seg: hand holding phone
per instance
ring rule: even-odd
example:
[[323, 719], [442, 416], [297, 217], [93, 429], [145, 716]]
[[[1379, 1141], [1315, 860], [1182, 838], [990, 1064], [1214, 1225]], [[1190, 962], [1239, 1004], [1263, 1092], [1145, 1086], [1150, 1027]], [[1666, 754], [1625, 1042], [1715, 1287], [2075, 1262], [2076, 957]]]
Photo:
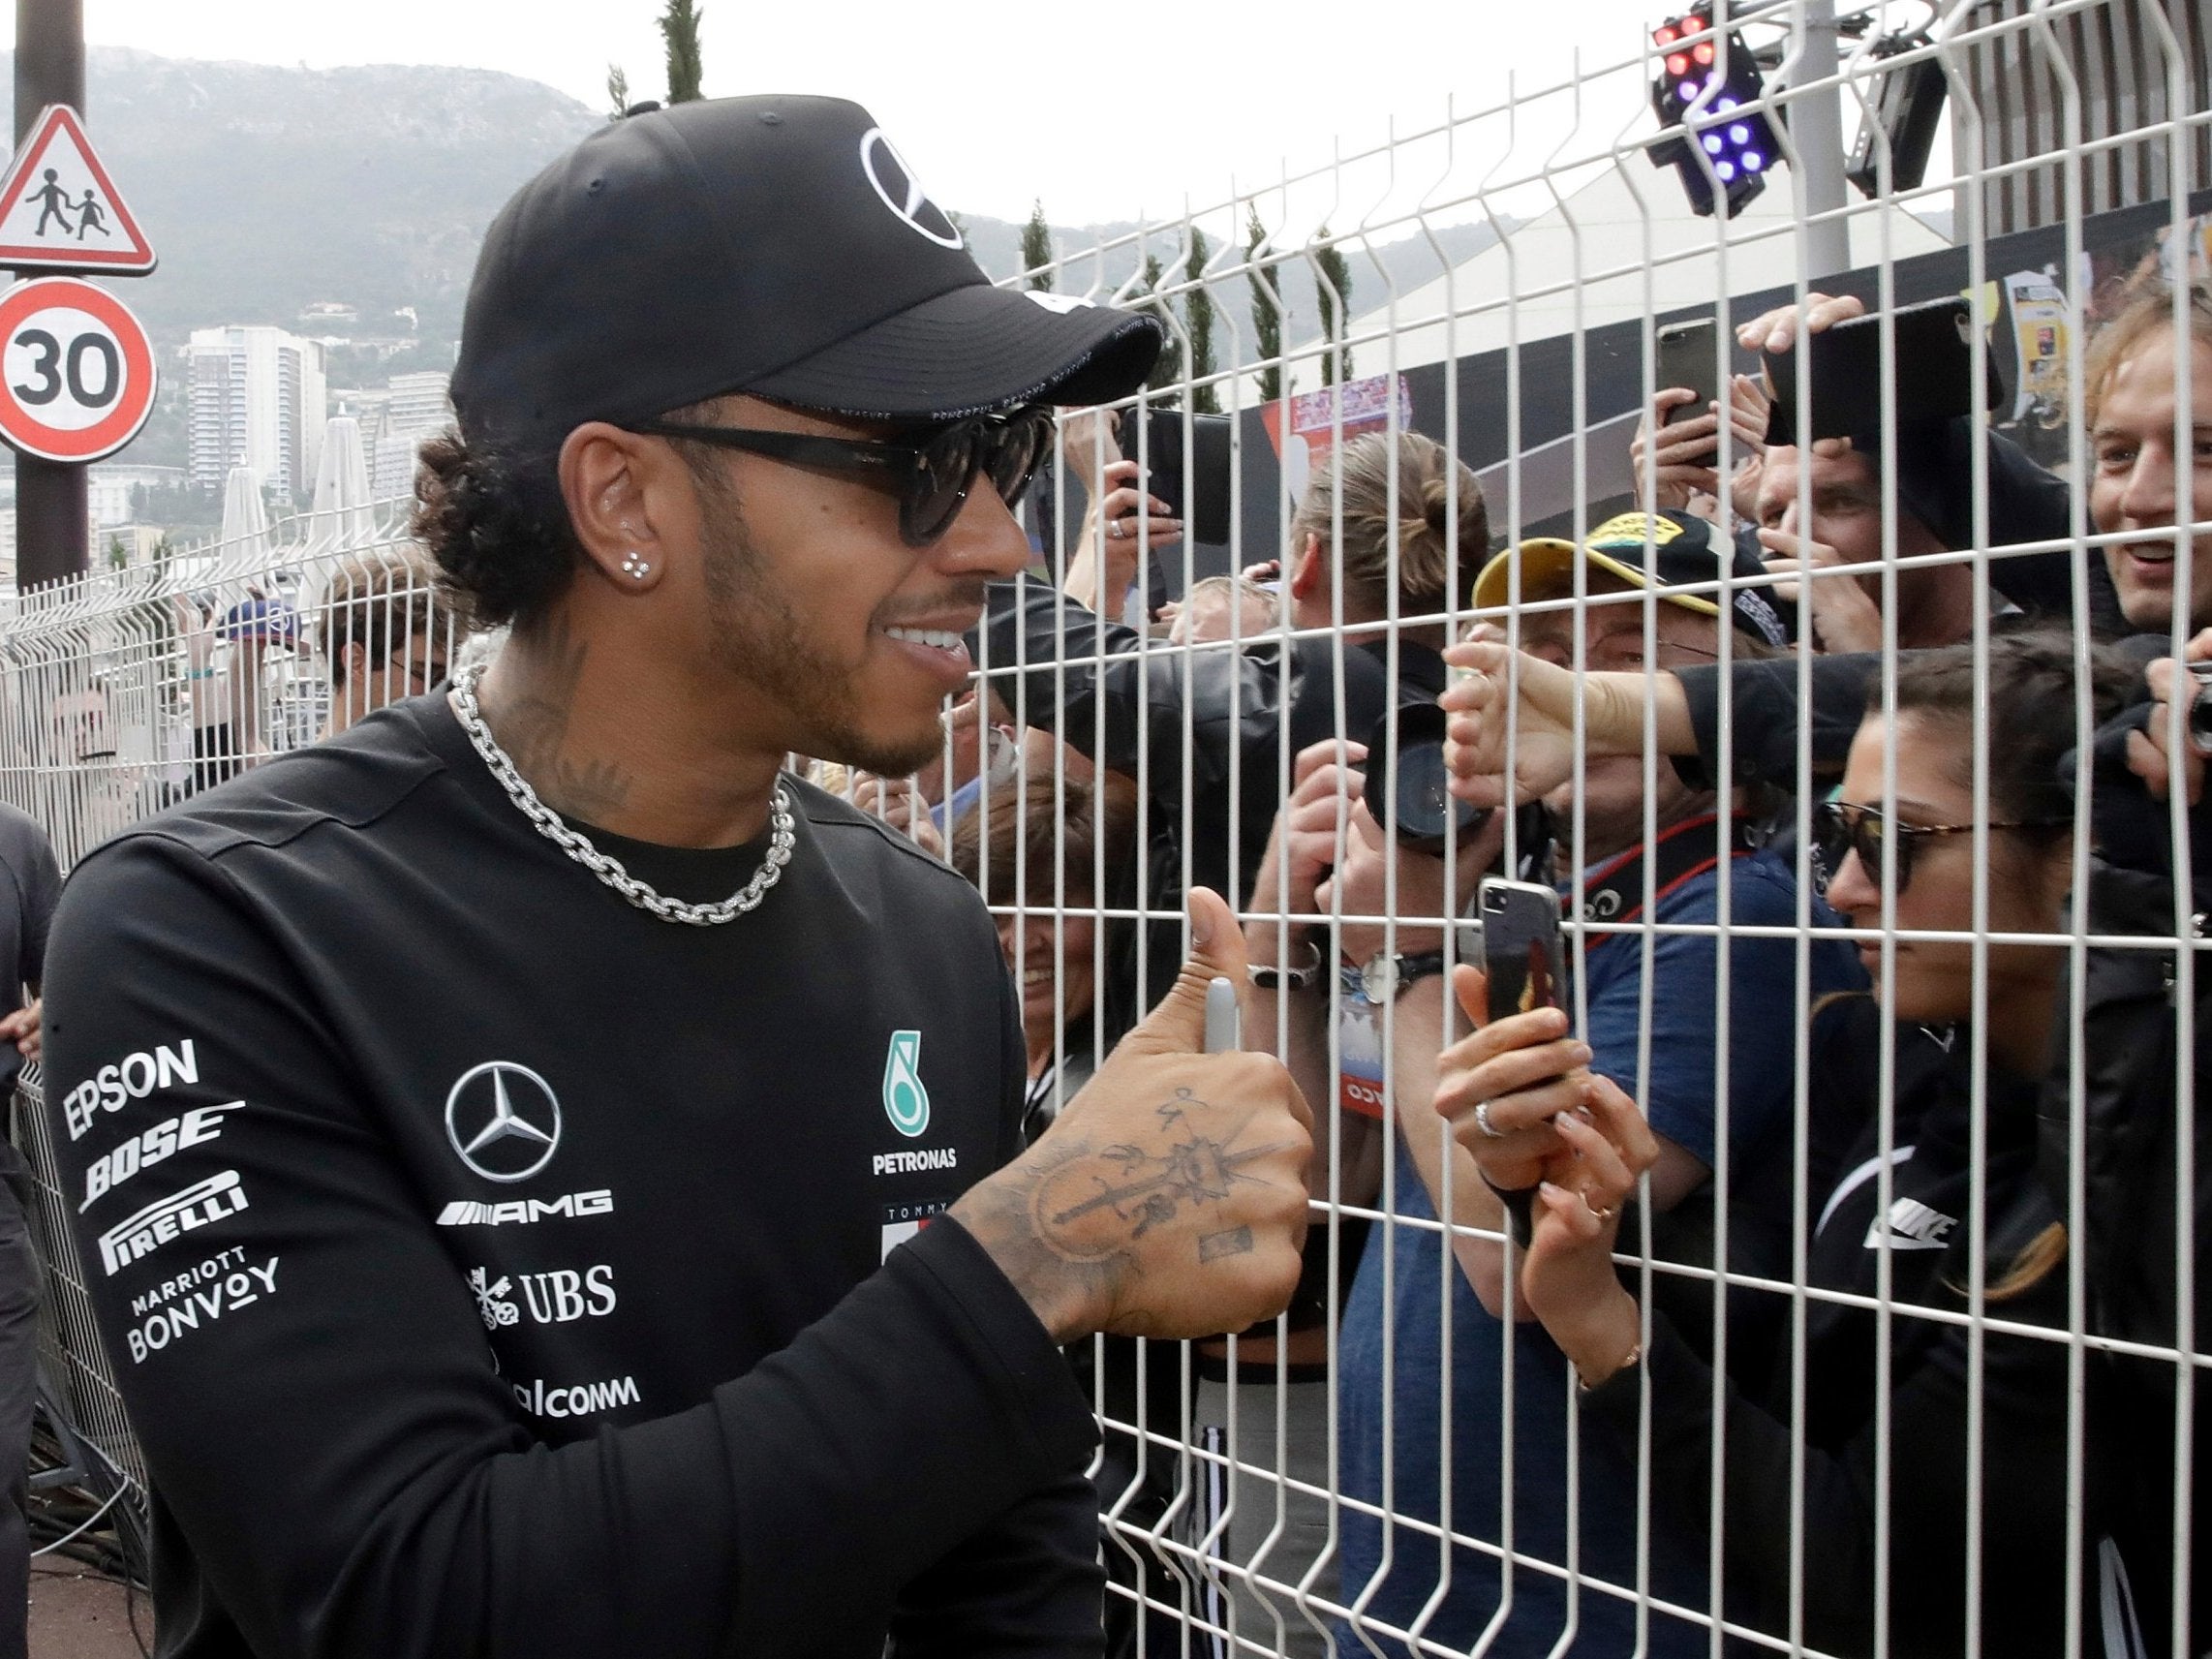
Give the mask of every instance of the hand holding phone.
[[1664, 424], [1710, 413], [1708, 407], [1719, 400], [1721, 380], [1715, 346], [1716, 325], [1711, 318], [1663, 326], [1656, 331], [1655, 386], [1657, 390], [1687, 389], [1692, 396], [1669, 410]]
[[[1882, 317], [1865, 315], [1835, 322], [1806, 336], [1810, 377], [1809, 417], [1803, 441], [1880, 435], [1886, 403], [1899, 424], [1942, 421], [1972, 414], [1976, 404], [1972, 360], [1973, 308], [1965, 298], [1950, 297], [1899, 309], [1889, 319], [1894, 340], [1889, 375], [1883, 374]], [[1794, 348], [1766, 353], [1765, 361], [1771, 391], [1767, 443], [1775, 446], [1799, 444], [1797, 360]], [[1982, 405], [1993, 408], [2003, 401], [1995, 353], [1985, 353]]]
[[1560, 897], [1553, 888], [1490, 876], [1481, 883], [1478, 900], [1483, 932], [1489, 1019], [1493, 1022], [1540, 1008], [1564, 1008], [1565, 989]]
[[[1452, 1125], [1456, 1140], [1473, 1154], [1487, 1183], [1503, 1194], [1531, 1190], [1563, 1149], [1552, 1120], [1586, 1108], [1592, 1084], [1587, 1070], [1591, 1051], [1573, 1036], [1563, 1006], [1565, 992], [1559, 895], [1548, 886], [1490, 878], [1482, 883], [1477, 902], [1484, 932], [1484, 1001], [1481, 1028], [1440, 1055], [1435, 1108]], [[1464, 998], [1476, 982], [1471, 976], [1459, 988]]]
[[1169, 514], [1186, 527], [1195, 541], [1217, 546], [1230, 540], [1230, 497], [1232, 451], [1231, 418], [1227, 415], [1197, 414], [1189, 415], [1189, 471], [1185, 471], [1184, 414], [1181, 409], [1153, 407], [1143, 412], [1144, 429], [1141, 442], [1135, 429], [1136, 412], [1123, 414], [1121, 448], [1124, 458], [1137, 458], [1142, 448], [1151, 492], [1165, 504]]

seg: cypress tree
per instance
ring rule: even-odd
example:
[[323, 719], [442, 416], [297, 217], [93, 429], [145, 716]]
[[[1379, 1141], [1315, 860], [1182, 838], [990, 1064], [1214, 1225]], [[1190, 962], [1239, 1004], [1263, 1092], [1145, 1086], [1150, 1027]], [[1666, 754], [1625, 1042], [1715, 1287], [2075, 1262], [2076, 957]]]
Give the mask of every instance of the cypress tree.
[[[1192, 226], [1190, 253], [1184, 267], [1184, 275], [1194, 286], [1185, 298], [1185, 329], [1189, 342], [1189, 376], [1194, 383], [1217, 371], [1214, 344], [1214, 305], [1205, 286], [1205, 269], [1211, 252], [1202, 230]], [[1217, 388], [1210, 384], [1192, 385], [1190, 407], [1197, 413], [1215, 414], [1219, 411]]]
[[1031, 273], [1028, 278], [1028, 287], [1033, 292], [1052, 292], [1055, 280], [1053, 272], [1038, 267], [1049, 265], [1055, 256], [1051, 232], [1042, 208], [1040, 198], [1033, 201], [1032, 212], [1021, 232], [1020, 251], [1023, 268]]
[[1251, 292], [1251, 309], [1256, 354], [1261, 366], [1258, 371], [1258, 388], [1262, 400], [1272, 402], [1281, 396], [1280, 359], [1283, 306], [1272, 275], [1259, 268], [1259, 261], [1267, 241], [1266, 230], [1257, 217], [1256, 206], [1248, 206], [1246, 255], [1251, 266], [1246, 275]]
[[667, 0], [666, 9], [658, 22], [666, 46], [667, 77], [667, 101], [671, 106], [703, 97], [699, 28], [703, 15], [691, 0]]
[[[1349, 314], [1352, 285], [1348, 263], [1340, 248], [1331, 242], [1315, 250], [1314, 259], [1319, 278], [1316, 287], [1324, 339], [1327, 346], [1322, 358], [1322, 384], [1331, 385], [1352, 378], [1352, 359], [1349, 348], [1341, 344]], [[1325, 225], [1319, 234], [1325, 239], [1329, 233]]]

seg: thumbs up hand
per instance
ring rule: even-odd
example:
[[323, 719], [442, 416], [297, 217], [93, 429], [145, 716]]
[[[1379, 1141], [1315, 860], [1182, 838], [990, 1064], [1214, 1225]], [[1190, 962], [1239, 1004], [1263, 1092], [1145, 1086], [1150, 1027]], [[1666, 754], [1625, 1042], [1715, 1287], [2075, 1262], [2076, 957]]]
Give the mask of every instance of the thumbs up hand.
[[1023, 1157], [973, 1187], [951, 1211], [1004, 1271], [1059, 1342], [1098, 1332], [1167, 1338], [1208, 1336], [1243, 1328], [1281, 1311], [1298, 1282], [1306, 1216], [1306, 1166], [1311, 1152], [1311, 1113], [1279, 1060], [1252, 1053], [1204, 1054], [1209, 986], [1218, 976], [1241, 988], [1245, 974], [1243, 937], [1227, 905], [1210, 890], [1193, 889], [1188, 897], [1194, 950], [1168, 995], [1123, 1040], [1043, 1137]]

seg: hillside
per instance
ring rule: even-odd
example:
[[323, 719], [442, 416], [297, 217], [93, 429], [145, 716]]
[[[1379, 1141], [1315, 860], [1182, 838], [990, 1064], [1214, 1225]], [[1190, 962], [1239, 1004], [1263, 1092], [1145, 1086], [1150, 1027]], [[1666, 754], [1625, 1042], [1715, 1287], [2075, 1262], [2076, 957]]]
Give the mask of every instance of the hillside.
[[313, 71], [236, 63], [176, 61], [118, 48], [94, 48], [88, 70], [88, 127], [163, 261], [154, 276], [131, 285], [130, 297], [151, 328], [168, 341], [192, 327], [232, 322], [293, 324], [309, 304], [337, 300], [359, 308], [364, 325], [412, 305], [427, 339], [453, 338], [476, 245], [493, 212], [518, 184], [599, 119], [568, 97], [534, 81], [481, 70], [372, 67]]
[[[334, 353], [332, 384], [378, 383], [390, 368], [448, 366], [476, 249], [489, 218], [519, 184], [603, 117], [552, 87], [488, 70], [387, 66], [324, 70], [168, 59], [125, 48], [94, 47], [88, 69], [87, 126], [161, 258], [158, 272], [122, 288], [167, 353], [192, 328], [229, 323], [271, 323], [342, 339], [415, 335], [417, 346], [386, 363], [368, 353]], [[175, 465], [184, 459], [182, 388], [171, 376], [161, 411], [124, 459]], [[1019, 226], [970, 214], [964, 221], [980, 262], [997, 276], [1018, 268]], [[1317, 326], [1310, 273], [1302, 261], [1284, 268], [1291, 343], [1312, 338]], [[1378, 251], [1402, 287], [1436, 275], [1435, 254], [1423, 239], [1410, 238]], [[1451, 258], [1464, 260], [1490, 240], [1487, 227], [1453, 227], [1438, 234]], [[1214, 296], [1239, 329], [1248, 320], [1248, 285], [1233, 278]], [[1381, 286], [1368, 258], [1354, 251], [1355, 312]], [[1060, 230], [1069, 252], [1125, 225]], [[300, 322], [313, 306], [349, 307], [354, 318]], [[1127, 250], [1106, 271], [1118, 283], [1134, 268]]]

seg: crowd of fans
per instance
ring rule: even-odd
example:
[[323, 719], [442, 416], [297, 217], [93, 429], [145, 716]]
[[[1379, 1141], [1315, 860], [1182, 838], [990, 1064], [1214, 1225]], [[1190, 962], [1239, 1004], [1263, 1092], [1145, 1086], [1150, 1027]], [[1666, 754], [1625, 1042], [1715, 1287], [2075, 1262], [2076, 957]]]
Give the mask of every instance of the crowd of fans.
[[[1582, 538], [1492, 546], [1490, 508], [1469, 468], [1411, 430], [1353, 437], [1317, 462], [1275, 556], [1146, 612], [1142, 563], [1183, 534], [1095, 414], [1066, 418], [1059, 469], [1089, 504], [1052, 576], [996, 586], [937, 761], [906, 779], [809, 767], [949, 862], [986, 896], [1021, 994], [1032, 1141], [1173, 980], [1185, 887], [1222, 891], [1245, 918], [1244, 1046], [1278, 1053], [1322, 1120], [1306, 1275], [1284, 1318], [1176, 1358], [1104, 1336], [1070, 1357], [1111, 1428], [1099, 1475], [1115, 1651], [1178, 1651], [1169, 1608], [1289, 1655], [1451, 1650], [1710, 1652], [1712, 1619], [1840, 1653], [2169, 1651], [2212, 1621], [2192, 1541], [2201, 1462], [2186, 1433], [2207, 1305], [2193, 1267], [2206, 1231], [2193, 942], [2212, 903], [2193, 661], [2212, 664], [2212, 561], [2186, 532], [2212, 501], [2212, 293], [2145, 292], [2092, 341], [2085, 379], [2086, 477], [2059, 477], [1974, 420], [1896, 418], [1888, 433], [1770, 445], [1768, 388], [1739, 374], [1714, 402], [1660, 387], [1632, 449], [1643, 499]], [[445, 678], [451, 626], [418, 564], [389, 555], [337, 566], [312, 640], [281, 599], [176, 607], [193, 705], [192, 787], [214, 784], [267, 753], [263, 656], [310, 646], [328, 670], [325, 734]], [[1570, 967], [1558, 1003], [1490, 1017], [1476, 888], [1490, 876], [1557, 887]], [[1419, 833], [1374, 772], [1408, 766], [1442, 706], [1453, 808], [1444, 834]], [[1863, 308], [1821, 295], [1742, 326], [1743, 352], [1780, 353]]]
[[[977, 649], [983, 686], [948, 716], [947, 761], [922, 782], [828, 778], [937, 845], [995, 906], [1023, 1003], [1040, 1123], [1168, 982], [1181, 889], [1203, 882], [1234, 897], [1248, 925], [1244, 1044], [1280, 1053], [1328, 1122], [1306, 1280], [1284, 1320], [1198, 1349], [1190, 1390], [1173, 1360], [1129, 1349], [1077, 1361], [1125, 1433], [1100, 1476], [1123, 1643], [1135, 1643], [1134, 1590], [1290, 1654], [1486, 1649], [1708, 1652], [1712, 1617], [1840, 1653], [2050, 1652], [2161, 1653], [2207, 1618], [2189, 1533], [2199, 1462], [2174, 1435], [2199, 1323], [2192, 936], [2202, 760], [2185, 731], [2212, 629], [2212, 560], [2181, 553], [2212, 492], [2212, 296], [2156, 291], [2105, 324], [2087, 357], [2087, 476], [2062, 478], [1973, 420], [1896, 418], [1889, 434], [1767, 445], [1767, 391], [1744, 375], [1701, 413], [1661, 387], [1633, 451], [1644, 499], [1582, 538], [1497, 547], [1472, 473], [1416, 432], [1356, 437], [1322, 458], [1294, 512], [1280, 559], [1204, 580], [1146, 621], [1138, 561], [1183, 532], [1098, 425], [1071, 429], [1063, 471], [1094, 480], [1064, 577], [995, 590]], [[1555, 883], [1571, 945], [1563, 1006], [1489, 1018], [1474, 898], [1486, 875]], [[1442, 701], [1459, 814], [1439, 851], [1368, 786], [1377, 749], [1410, 750], [1414, 709]], [[1743, 325], [1744, 352], [1782, 352], [1863, 308], [1820, 296]], [[1171, 1454], [1200, 1448], [1195, 1510]]]

